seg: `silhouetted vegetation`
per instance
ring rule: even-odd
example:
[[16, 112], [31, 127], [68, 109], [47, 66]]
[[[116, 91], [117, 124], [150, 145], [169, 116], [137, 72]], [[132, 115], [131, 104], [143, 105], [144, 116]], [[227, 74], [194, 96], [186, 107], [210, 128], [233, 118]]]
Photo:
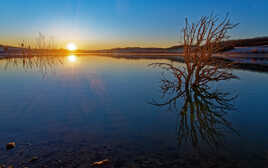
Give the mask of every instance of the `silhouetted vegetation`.
[[24, 70], [27, 71], [31, 70], [32, 71], [37, 71], [41, 73], [42, 73], [44, 77], [48, 72], [52, 71], [57, 65], [62, 64], [63, 64], [63, 57], [59, 56], [60, 55], [64, 53], [64, 54], [68, 53], [66, 51], [60, 50], [55, 49], [56, 45], [54, 41], [54, 38], [48, 38], [44, 35], [41, 33], [39, 33], [37, 38], [35, 39], [35, 43], [31, 43], [30, 41], [21, 40], [23, 41], [19, 42], [20, 50], [17, 50], [14, 54], [14, 52], [9, 53], [9, 54], [5, 59], [5, 63], [4, 68], [7, 69], [10, 67], [15, 68], [19, 68]]
[[178, 89], [184, 86], [186, 91], [191, 87], [196, 86], [194, 87], [205, 85], [209, 82], [214, 81], [226, 80], [228, 79], [237, 78], [231, 73], [230, 69], [232, 65], [231, 63], [227, 63], [223, 61], [219, 62], [212, 57], [214, 52], [218, 50], [222, 49], [220, 43], [229, 37], [227, 32], [237, 26], [237, 24], [231, 24], [229, 14], [222, 20], [216, 16], [212, 15], [208, 17], [202, 17], [198, 23], [189, 23], [187, 18], [185, 22], [185, 26], [183, 30], [184, 50], [183, 56], [186, 67], [177, 67], [174, 65], [166, 63], [156, 63], [151, 65], [159, 67], [172, 73], [176, 77], [177, 81], [177, 85]]
[[237, 78], [231, 71], [232, 64], [215, 60], [212, 56], [214, 52], [222, 49], [221, 42], [229, 38], [228, 31], [237, 26], [237, 24], [231, 24], [229, 15], [222, 19], [214, 15], [201, 18], [198, 23], [189, 23], [186, 18], [184, 30], [183, 31], [184, 49], [183, 57], [184, 57], [185, 66], [176, 66], [176, 64], [162, 63], [157, 63], [151, 64], [151, 66], [163, 68], [167, 73], [163, 73], [163, 77], [161, 80], [161, 88], [163, 96], [168, 96], [167, 102], [159, 103], [153, 101], [152, 104], [160, 107], [168, 105], [171, 108], [176, 108], [179, 99], [183, 98], [184, 102], [179, 113], [178, 130], [178, 139], [180, 144], [185, 141], [190, 142], [196, 148], [200, 140], [207, 142], [207, 144], [215, 146], [223, 139], [224, 131], [227, 130], [235, 131], [225, 117], [227, 112], [234, 109], [232, 102], [236, 96], [233, 96], [226, 92], [222, 92], [218, 90], [212, 90], [210, 86], [210, 82], [216, 82], [230, 79]]

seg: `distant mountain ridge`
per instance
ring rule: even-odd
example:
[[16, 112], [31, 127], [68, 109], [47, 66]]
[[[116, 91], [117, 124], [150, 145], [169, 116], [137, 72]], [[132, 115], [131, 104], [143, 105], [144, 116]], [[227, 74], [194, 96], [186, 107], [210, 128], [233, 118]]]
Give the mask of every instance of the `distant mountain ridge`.
[[[117, 52], [124, 53], [130, 52], [143, 53], [163, 53], [167, 52], [170, 53], [183, 52], [183, 45], [176, 45], [166, 48], [156, 48], [152, 47], [148, 48], [136, 47], [116, 48], [111, 49], [99, 50], [95, 50], [96, 52], [115, 53], [119, 53]], [[226, 51], [234, 49], [236, 47], [241, 47], [260, 46], [268, 46], [268, 37], [254, 37], [256, 38], [240, 39], [234, 40], [230, 40], [222, 42], [222, 51]]]

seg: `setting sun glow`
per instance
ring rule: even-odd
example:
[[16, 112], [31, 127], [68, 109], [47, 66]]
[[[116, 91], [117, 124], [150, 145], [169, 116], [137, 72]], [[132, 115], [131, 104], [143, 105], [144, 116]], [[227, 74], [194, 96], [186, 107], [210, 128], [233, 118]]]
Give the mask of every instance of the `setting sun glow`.
[[69, 62], [76, 62], [77, 58], [75, 55], [71, 55], [67, 57]]
[[77, 46], [73, 43], [68, 43], [66, 47], [69, 51], [75, 51], [77, 48]]

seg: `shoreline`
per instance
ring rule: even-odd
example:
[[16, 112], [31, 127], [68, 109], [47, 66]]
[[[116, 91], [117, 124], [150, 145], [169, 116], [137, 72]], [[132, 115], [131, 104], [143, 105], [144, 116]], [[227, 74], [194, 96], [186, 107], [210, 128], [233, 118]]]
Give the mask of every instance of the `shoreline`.
[[[117, 59], [131, 59], [135, 60], [142, 59], [162, 59], [176, 62], [180, 62], [183, 63], [184, 61], [183, 57], [183, 53], [174, 53], [172, 52], [168, 53], [164, 52], [160, 53], [137, 53], [131, 52], [127, 53], [113, 52], [52, 52], [46, 53], [48, 52], [44, 53], [31, 53], [26, 57], [45, 56], [64, 56], [68, 55], [87, 56], [92, 56], [109, 57]], [[260, 72], [268, 72], [268, 53], [259, 54], [249, 53], [217, 53], [219, 54], [214, 54], [214, 58], [220, 61], [232, 62], [235, 63], [234, 69], [248, 70]], [[21, 58], [25, 56], [24, 54], [20, 53], [0, 53], [0, 60], [4, 59], [13, 58]]]

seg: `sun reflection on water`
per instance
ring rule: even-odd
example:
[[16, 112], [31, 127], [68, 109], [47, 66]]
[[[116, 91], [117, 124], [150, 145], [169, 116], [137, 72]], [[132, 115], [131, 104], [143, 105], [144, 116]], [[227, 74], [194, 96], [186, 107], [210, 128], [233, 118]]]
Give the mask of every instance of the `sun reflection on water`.
[[67, 57], [68, 61], [73, 63], [74, 62], [78, 61], [77, 60], [77, 56], [73, 55], [71, 55]]

